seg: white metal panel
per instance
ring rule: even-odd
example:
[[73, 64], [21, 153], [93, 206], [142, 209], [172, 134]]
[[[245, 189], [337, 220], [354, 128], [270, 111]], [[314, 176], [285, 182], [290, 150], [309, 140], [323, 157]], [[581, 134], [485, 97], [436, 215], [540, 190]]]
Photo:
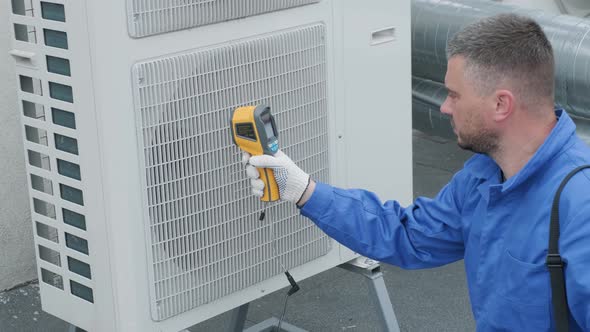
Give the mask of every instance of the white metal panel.
[[410, 1], [373, 0], [369, 1], [342, 0], [335, 17], [341, 20], [344, 38], [340, 51], [343, 55], [342, 78], [336, 81], [342, 85], [341, 89], [348, 92], [343, 96], [342, 103], [345, 129], [341, 139], [345, 145], [344, 157], [346, 161], [347, 173], [345, 186], [349, 187], [369, 189], [377, 193], [381, 199], [395, 199], [407, 205], [412, 202], [412, 180], [411, 99], [406, 97], [411, 94], [411, 81], [406, 78], [411, 76], [411, 66], [410, 59], [407, 55], [411, 53], [410, 28]]
[[[93, 110], [92, 85], [90, 70], [90, 55], [85, 15], [85, 2], [61, 0], [44, 1], [34, 0], [14, 0], [15, 4], [24, 3], [29, 9], [26, 16], [12, 13], [9, 24], [24, 24], [28, 26], [30, 41], [15, 40], [12, 44], [17, 76], [31, 77], [35, 82], [32, 92], [19, 91], [17, 95], [20, 107], [32, 213], [32, 221], [43, 310], [87, 329], [114, 330], [114, 314], [112, 298], [113, 292], [109, 273], [105, 224], [103, 214], [102, 197], [95, 114]], [[62, 34], [67, 38], [68, 48], [53, 47], [45, 37], [45, 30], [52, 30]], [[42, 4], [49, 4], [64, 11], [65, 22], [52, 19], [48, 12], [43, 10]], [[85, 229], [73, 227], [68, 221], [73, 212], [85, 220]], [[75, 128], [66, 127], [58, 115], [59, 112], [70, 115], [75, 122]], [[64, 137], [68, 144], [75, 143], [77, 153], [66, 152], [58, 149], [64, 141], [59, 137]], [[42, 132], [41, 144], [27, 140], [27, 133]], [[58, 60], [61, 74], [55, 74], [56, 67], [48, 67], [48, 56]], [[70, 87], [74, 100], [66, 101], [59, 99], [69, 99]], [[70, 169], [68, 174], [64, 169], [65, 162]], [[73, 173], [82, 174], [72, 179]]]

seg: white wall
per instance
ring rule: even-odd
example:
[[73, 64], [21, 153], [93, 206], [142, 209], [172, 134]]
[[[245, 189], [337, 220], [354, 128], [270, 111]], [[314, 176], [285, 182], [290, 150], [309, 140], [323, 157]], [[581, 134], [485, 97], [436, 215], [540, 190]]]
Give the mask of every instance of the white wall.
[[13, 62], [8, 53], [10, 45], [10, 39], [8, 19], [11, 10], [10, 1], [6, 0], [0, 0], [0, 291], [4, 290], [36, 278], [35, 258], [28, 197], [21, 129], [20, 117], [15, 93], [16, 89], [16, 82]]

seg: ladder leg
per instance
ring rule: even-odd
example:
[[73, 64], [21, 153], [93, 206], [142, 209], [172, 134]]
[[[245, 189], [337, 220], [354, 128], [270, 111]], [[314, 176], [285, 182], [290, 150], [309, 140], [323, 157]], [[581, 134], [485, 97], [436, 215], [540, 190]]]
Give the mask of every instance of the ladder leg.
[[377, 303], [379, 310], [384, 331], [393, 332], [399, 332], [399, 327], [396, 316], [385, 285], [382, 272], [379, 272], [372, 277], [367, 277], [368, 284], [373, 298]]
[[380, 320], [382, 325], [383, 331], [390, 332], [400, 332], [399, 327], [387, 289], [385, 285], [380, 266], [378, 262], [364, 257], [360, 257], [339, 266], [340, 267], [349, 271], [360, 274], [366, 277], [369, 287], [370, 295], [374, 300], [379, 310]]

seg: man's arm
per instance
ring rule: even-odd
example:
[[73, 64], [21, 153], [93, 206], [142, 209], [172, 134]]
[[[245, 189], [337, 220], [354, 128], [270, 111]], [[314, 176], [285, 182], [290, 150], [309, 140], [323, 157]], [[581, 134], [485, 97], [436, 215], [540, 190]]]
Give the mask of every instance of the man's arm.
[[461, 203], [469, 186], [466, 182], [466, 175], [462, 172], [457, 173], [449, 184], [442, 189], [435, 199], [420, 198], [407, 208], [402, 208], [397, 201], [388, 201], [383, 205], [373, 193], [362, 190], [343, 190], [320, 183], [316, 183], [287, 156], [279, 150], [276, 155], [251, 156], [245, 153], [243, 160], [248, 175], [251, 179], [253, 195], [263, 196], [264, 185], [256, 168], [272, 168], [277, 182], [281, 199], [295, 203], [302, 207], [301, 212], [313, 221], [327, 234], [346, 246], [362, 255], [406, 268], [423, 268], [443, 265], [463, 258], [464, 253], [463, 232], [461, 216]]
[[327, 234], [352, 250], [368, 257], [409, 269], [439, 266], [463, 259], [464, 247], [459, 203], [461, 199], [456, 192], [457, 186], [462, 176], [458, 175], [446, 186], [441, 191], [435, 199], [419, 198], [413, 204], [406, 208], [401, 207], [397, 201], [388, 201], [383, 205], [374, 193], [362, 190], [344, 190], [320, 183], [315, 184], [310, 197], [304, 202], [301, 213], [312, 220]]

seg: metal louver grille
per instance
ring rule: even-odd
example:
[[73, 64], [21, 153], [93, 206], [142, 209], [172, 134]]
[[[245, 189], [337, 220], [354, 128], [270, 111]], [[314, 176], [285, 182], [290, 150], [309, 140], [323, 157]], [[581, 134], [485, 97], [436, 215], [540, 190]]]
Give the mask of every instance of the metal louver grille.
[[145, 178], [144, 199], [146, 215], [145, 225], [150, 256], [150, 280], [153, 284], [151, 297], [154, 320], [162, 320], [263, 281], [282, 272], [281, 263], [290, 269], [326, 254], [330, 249], [330, 240], [312, 223], [300, 216], [293, 204], [275, 203], [268, 204], [266, 220], [259, 221], [258, 217], [263, 207], [259, 200], [252, 197], [237, 147], [233, 145], [229, 125], [230, 113], [239, 106], [263, 103], [270, 105], [279, 127], [279, 144], [288, 155], [314, 178], [324, 182], [329, 179], [325, 26], [317, 24], [253, 39], [243, 40], [220, 46], [140, 63], [134, 67], [136, 90], [136, 110]]
[[141, 37], [199, 26], [279, 10], [318, 2], [321, 0], [194, 0], [190, 1], [182, 0], [128, 0], [129, 14], [129, 32], [132, 37]]

